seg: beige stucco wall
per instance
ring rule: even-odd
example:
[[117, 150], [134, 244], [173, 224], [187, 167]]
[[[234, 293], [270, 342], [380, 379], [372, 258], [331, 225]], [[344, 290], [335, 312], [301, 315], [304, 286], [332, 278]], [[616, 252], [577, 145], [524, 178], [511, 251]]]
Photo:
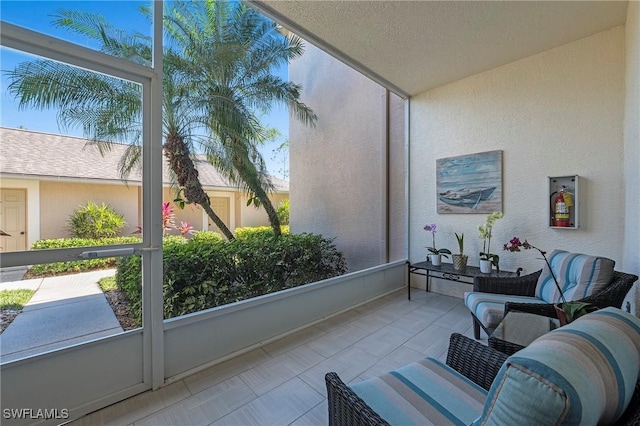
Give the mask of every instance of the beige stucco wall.
[[[313, 46], [308, 45], [304, 55], [290, 66], [289, 76], [292, 81], [303, 85], [302, 98], [316, 113], [318, 118], [315, 128], [306, 127], [294, 120], [290, 120], [290, 208], [292, 232], [311, 232], [335, 239], [335, 244], [345, 254], [350, 272], [386, 262], [386, 196], [385, 159], [387, 132], [387, 90]], [[402, 176], [402, 169], [396, 172]]]
[[389, 177], [388, 190], [389, 204], [388, 209], [389, 231], [389, 262], [407, 258], [407, 241], [406, 176], [406, 140], [405, 129], [406, 125], [405, 100], [392, 93], [389, 96], [389, 140], [388, 159]]
[[[238, 216], [237, 223], [241, 223], [243, 227], [269, 226], [269, 219], [263, 207], [256, 208], [253, 205], [247, 206], [247, 195], [238, 193], [236, 197], [237, 203], [237, 208]], [[277, 209], [280, 202], [288, 198], [288, 194], [278, 193], [273, 193], [268, 196], [272, 202], [274, 208]]]
[[[232, 233], [236, 227], [269, 226], [269, 221], [264, 209], [246, 205], [247, 200], [246, 195], [240, 192], [224, 191], [207, 191], [207, 194], [211, 197], [229, 198], [230, 216], [228, 225]], [[208, 228], [207, 222], [208, 220], [203, 211], [199, 206], [191, 204], [185, 205], [184, 209], [180, 209], [173, 201], [175, 197], [174, 192], [169, 188], [164, 188], [163, 193], [163, 201], [170, 201], [175, 215], [175, 225], [179, 226], [182, 221], [190, 224], [193, 228], [196, 231]], [[288, 194], [284, 193], [272, 194], [270, 197], [276, 208], [280, 201], [288, 198]], [[169, 234], [178, 235], [179, 231], [173, 230], [166, 233]]]
[[640, 274], [640, 210], [640, 2], [630, 1], [628, 7], [626, 26], [626, 78], [624, 136], [625, 180], [625, 219], [624, 224], [625, 234], [623, 238], [623, 269], [627, 271]]
[[[640, 156], [640, 2], [633, 1], [628, 4], [627, 19], [625, 27], [626, 37], [626, 78], [624, 136], [624, 152], [625, 162], [624, 166], [625, 188], [625, 218], [624, 225], [625, 233], [623, 243], [623, 260], [622, 269], [640, 275], [640, 214]], [[640, 282], [636, 282], [623, 303], [623, 308], [640, 316]]]
[[[188, 204], [182, 209], [175, 203], [173, 201], [176, 197], [175, 192], [172, 188], [165, 187], [163, 190], [163, 202], [170, 202], [175, 216], [174, 220], [175, 226], [180, 226], [182, 221], [192, 226], [194, 230], [202, 230], [203, 226], [202, 209], [197, 206], [192, 204]], [[167, 232], [167, 234], [178, 235], [179, 231], [174, 230]]]
[[[625, 86], [625, 27], [621, 26], [421, 94], [411, 99], [410, 144], [410, 260], [423, 260], [430, 240], [422, 227], [427, 223], [438, 223], [437, 245], [457, 250], [454, 232], [465, 232], [465, 249], [471, 265], [477, 265], [481, 244], [476, 228], [485, 222], [485, 214], [436, 214], [435, 163], [438, 158], [495, 150], [503, 150], [504, 219], [495, 223], [492, 249], [500, 255], [503, 270], [523, 266], [528, 272], [540, 268], [543, 262], [533, 253], [506, 253], [499, 249], [510, 238], [516, 235], [548, 250], [559, 248], [611, 257], [621, 265], [623, 256], [625, 194], [623, 173]], [[548, 228], [548, 176], [563, 176], [577, 174], [583, 178], [580, 230], [561, 230]]]
[[[119, 184], [101, 184], [58, 182], [50, 182], [42, 181], [40, 185], [40, 238], [45, 239], [66, 237], [70, 236], [67, 223], [74, 210], [90, 201], [99, 204], [106, 203], [115, 209], [119, 214], [123, 215], [127, 225], [122, 231], [122, 235], [128, 235], [135, 231], [138, 221], [139, 192], [140, 187], [132, 185], [126, 186]], [[33, 207], [29, 206], [29, 211]]]
[[[256, 208], [252, 205], [247, 207], [247, 198], [245, 194], [240, 192], [222, 191], [207, 191], [209, 197], [228, 198], [230, 210], [229, 215], [229, 222], [227, 224], [232, 232], [237, 227], [269, 226], [269, 221], [267, 215], [263, 208]], [[163, 200], [171, 202], [174, 209], [176, 226], [179, 226], [181, 221], [187, 222], [193, 226], [194, 230], [200, 230], [208, 228], [207, 222], [208, 218], [204, 216], [203, 210], [199, 206], [193, 205], [186, 205], [184, 209], [181, 209], [171, 201], [175, 198], [170, 188], [165, 188], [163, 194]], [[282, 200], [288, 199], [288, 194], [284, 193], [279, 193], [275, 194], [271, 194], [270, 198], [276, 208]], [[178, 231], [173, 231], [169, 234], [178, 234]]]
[[[133, 185], [60, 182], [14, 179], [2, 179], [0, 186], [4, 188], [23, 188], [27, 190], [27, 241], [29, 248], [36, 240], [43, 239], [69, 237], [68, 224], [69, 217], [78, 206], [86, 204], [88, 200], [98, 204], [105, 203], [113, 207], [116, 211], [124, 216], [127, 226], [122, 231], [122, 235], [130, 235], [135, 232], [141, 221], [141, 208], [140, 187]], [[214, 191], [210, 196], [229, 196], [231, 201], [235, 206], [230, 213], [237, 218], [230, 223], [232, 230], [240, 226], [261, 226], [270, 224], [263, 209], [257, 210], [251, 206], [246, 206], [246, 197], [238, 192], [228, 192]], [[196, 230], [204, 229], [206, 220], [200, 207], [187, 204], [183, 210], [173, 203], [174, 194], [170, 188], [163, 188], [163, 200], [171, 202], [174, 210], [176, 227], [181, 221], [188, 222]], [[276, 206], [282, 200], [287, 198], [289, 194], [275, 194], [271, 197]], [[179, 234], [179, 231], [172, 231], [167, 234]]]

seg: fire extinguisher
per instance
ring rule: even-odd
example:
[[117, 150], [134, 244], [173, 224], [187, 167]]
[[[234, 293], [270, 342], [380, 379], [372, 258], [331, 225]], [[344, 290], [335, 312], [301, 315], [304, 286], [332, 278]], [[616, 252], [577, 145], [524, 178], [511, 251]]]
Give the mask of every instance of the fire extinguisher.
[[554, 226], [561, 227], [569, 227], [569, 206], [573, 204], [571, 199], [571, 195], [566, 191], [566, 187], [562, 185], [562, 187], [558, 194], [555, 198], [553, 203], [554, 219]]

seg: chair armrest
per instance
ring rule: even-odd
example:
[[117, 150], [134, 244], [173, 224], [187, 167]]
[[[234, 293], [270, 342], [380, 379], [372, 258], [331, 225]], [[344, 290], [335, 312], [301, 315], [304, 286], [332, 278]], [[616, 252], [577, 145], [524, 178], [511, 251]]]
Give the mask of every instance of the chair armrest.
[[[595, 304], [600, 309], [611, 306], [621, 308], [622, 303], [627, 294], [634, 282], [638, 280], [638, 276], [630, 274], [614, 271], [611, 282], [609, 285], [600, 291], [578, 301]], [[512, 302], [507, 302], [505, 305], [505, 317], [508, 312], [513, 310], [531, 313], [546, 316], [552, 318], [557, 318], [553, 304], [536, 304]]]
[[527, 296], [533, 296], [535, 293], [535, 289], [538, 279], [538, 278], [542, 271], [541, 270], [521, 277], [502, 277], [480, 276], [474, 277], [474, 283], [473, 292], [479, 292], [510, 295]]
[[634, 393], [629, 403], [626, 410], [620, 418], [614, 425], [625, 425], [636, 426], [640, 424], [640, 380], [636, 384]]
[[448, 365], [483, 388], [489, 390], [498, 372], [508, 356], [500, 352], [457, 333], [452, 333], [450, 340], [446, 363]]
[[[504, 354], [457, 333], [453, 333], [450, 338], [450, 342], [446, 362], [449, 366], [485, 389], [489, 389], [498, 372], [508, 357]], [[335, 372], [330, 372], [325, 375], [329, 416], [328, 426], [338, 426], [342, 425], [349, 426], [388, 426], [389, 424], [381, 417], [344, 383]]]
[[508, 312], [513, 311], [517, 311], [529, 313], [544, 316], [551, 318], [557, 318], [557, 314], [553, 304], [539, 303], [529, 303], [509, 302], [505, 302], [505, 308], [504, 315], [506, 316]]
[[638, 276], [617, 271], [614, 271], [610, 284], [600, 291], [581, 300], [582, 302], [591, 303], [601, 308], [612, 306], [618, 308], [622, 308], [622, 303], [635, 281], [638, 281]]
[[349, 426], [387, 426], [390, 424], [383, 419], [343, 382], [335, 372], [330, 372], [325, 375], [325, 379], [327, 390], [327, 398], [329, 414], [328, 422], [329, 426], [338, 426], [342, 425]]

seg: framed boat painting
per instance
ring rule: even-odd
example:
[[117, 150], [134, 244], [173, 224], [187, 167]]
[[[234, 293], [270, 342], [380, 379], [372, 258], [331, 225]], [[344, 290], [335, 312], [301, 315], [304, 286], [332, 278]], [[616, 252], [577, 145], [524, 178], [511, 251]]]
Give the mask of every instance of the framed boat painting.
[[492, 151], [439, 159], [436, 160], [437, 213], [490, 213], [496, 211], [502, 212], [503, 207], [502, 200], [502, 150]]

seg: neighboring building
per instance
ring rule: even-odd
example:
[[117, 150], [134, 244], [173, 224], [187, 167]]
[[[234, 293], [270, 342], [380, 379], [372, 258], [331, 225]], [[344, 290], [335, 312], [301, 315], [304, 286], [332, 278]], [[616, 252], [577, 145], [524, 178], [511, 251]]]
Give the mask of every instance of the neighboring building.
[[303, 56], [292, 63], [289, 70], [291, 80], [303, 86], [303, 102], [311, 107], [318, 116], [317, 124], [311, 129], [298, 121], [290, 120], [291, 232], [313, 232], [335, 239], [335, 244], [344, 254], [350, 271], [356, 271], [405, 258], [406, 239], [405, 128], [405, 103], [402, 99], [313, 45], [308, 45]]
[[[90, 201], [109, 204], [126, 219], [127, 226], [123, 231], [123, 235], [133, 234], [141, 223], [142, 206], [140, 170], [133, 170], [126, 182], [121, 179], [118, 170], [118, 165], [127, 145], [112, 144], [111, 149], [101, 154], [96, 146], [85, 139], [16, 129], [0, 128], [1, 151], [0, 160], [0, 228], [12, 237], [2, 237], [1, 251], [15, 251], [28, 249], [36, 240], [69, 236], [67, 221], [77, 207]], [[232, 231], [237, 227], [269, 225], [265, 211], [248, 205], [245, 191], [232, 185], [203, 159], [198, 159], [196, 163], [201, 183], [210, 197], [212, 207]], [[218, 230], [198, 206], [188, 205], [182, 210], [173, 204], [177, 226], [181, 221], [188, 222], [197, 230]], [[275, 190], [271, 197], [275, 205], [288, 198], [288, 182], [272, 177]], [[169, 170], [165, 161], [163, 170], [164, 192], [163, 200], [172, 202], [176, 198]]]

